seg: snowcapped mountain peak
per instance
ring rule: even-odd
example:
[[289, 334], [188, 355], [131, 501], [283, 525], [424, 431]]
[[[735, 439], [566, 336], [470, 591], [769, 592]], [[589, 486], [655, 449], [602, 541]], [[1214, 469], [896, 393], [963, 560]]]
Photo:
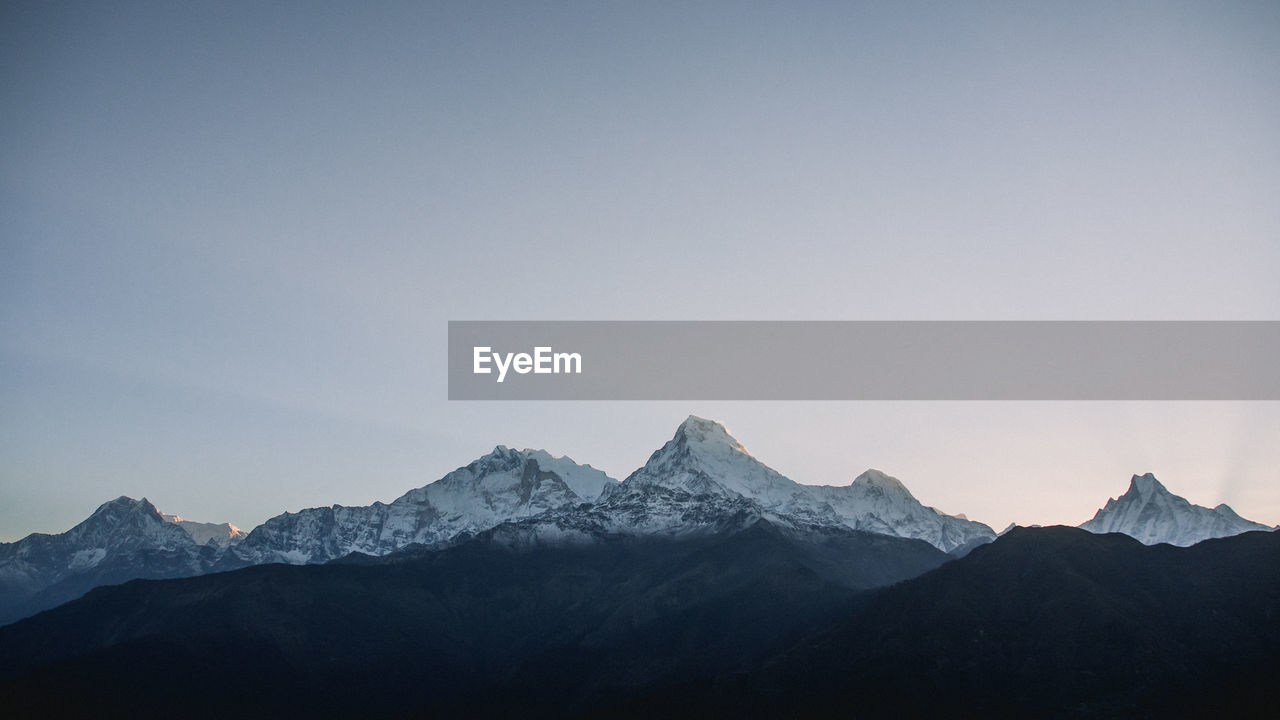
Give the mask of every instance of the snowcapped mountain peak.
[[1253, 530], [1269, 530], [1266, 526], [1242, 518], [1224, 503], [1212, 508], [1192, 504], [1186, 499], [1172, 493], [1150, 473], [1132, 476], [1128, 490], [1121, 496], [1111, 499], [1089, 520], [1078, 527], [1096, 533], [1120, 532], [1149, 545], [1166, 543], [1178, 546], [1189, 546], [1206, 539], [1230, 536]]
[[675, 439], [681, 440], [690, 445], [695, 445], [709, 449], [724, 449], [750, 455], [746, 450], [736, 439], [732, 437], [724, 426], [717, 422], [691, 415], [677, 428]]
[[617, 482], [599, 470], [578, 464], [568, 457], [555, 457], [543, 450], [518, 450], [500, 444], [489, 453], [427, 485], [411, 490], [387, 505], [379, 502], [368, 506], [312, 508], [271, 518], [253, 531], [231, 553], [242, 565], [266, 562], [311, 563], [328, 561], [355, 552], [380, 556], [412, 544], [446, 543], [464, 534], [481, 532], [508, 521], [531, 517], [547, 511], [573, 508], [596, 499]]
[[247, 535], [244, 531], [229, 523], [205, 523], [189, 521], [177, 515], [164, 513], [146, 498], [136, 500], [123, 495], [100, 505], [86, 520], [67, 532], [68, 537], [74, 537], [79, 542], [93, 542], [107, 546], [135, 543], [150, 544], [167, 549], [185, 546], [188, 538], [198, 545], [224, 546], [236, 542]]
[[860, 530], [923, 539], [946, 552], [964, 552], [995, 537], [994, 531], [985, 525], [960, 517], [947, 515], [920, 503], [901, 481], [877, 469], [868, 469], [846, 487], [810, 486], [810, 492], [826, 503], [847, 526]]
[[149, 515], [158, 513], [154, 505], [144, 496], [140, 501], [123, 495], [101, 504], [90, 517], [121, 512], [130, 512], [137, 511]]
[[913, 499], [915, 498], [901, 481], [877, 469], [868, 469], [853, 480], [853, 484], [880, 491], [887, 494], [893, 494], [904, 495]]
[[799, 491], [800, 486], [757, 460], [719, 423], [690, 415], [677, 429], [672, 439], [652, 454], [645, 466], [632, 473], [623, 483], [632, 486], [661, 486], [700, 495], [738, 495], [763, 501], [766, 507], [789, 498]]
[[103, 503], [86, 519], [69, 532], [105, 532], [118, 527], [142, 528], [164, 522], [162, 514], [147, 498], [136, 500], [123, 495], [112, 500]]
[[217, 549], [200, 547], [178, 524], [166, 521], [161, 512], [146, 498], [139, 500], [121, 496], [101, 504], [84, 520], [65, 532], [54, 534], [35, 533], [13, 543], [0, 543], [0, 624], [73, 598], [98, 585], [118, 583], [138, 577], [183, 577], [206, 571]]
[[946, 552], [994, 539], [995, 533], [985, 525], [945, 515], [920, 504], [900, 481], [880, 471], [868, 470], [846, 487], [800, 485], [754, 458], [721, 424], [692, 415], [681, 424], [672, 439], [650, 457], [649, 461], [605, 497], [630, 496], [653, 487], [700, 496], [743, 497], [766, 511], [817, 524], [842, 525], [856, 530], [923, 539]]
[[588, 465], [579, 465], [567, 456], [556, 457], [544, 450], [525, 449], [519, 451], [501, 444], [488, 454], [426, 486], [410, 491], [391, 504], [409, 504], [438, 503], [446, 494], [472, 496], [479, 494], [486, 497], [509, 490], [516, 486], [525, 487], [521, 494], [526, 497], [531, 487], [552, 483], [566, 488], [581, 501], [593, 501], [603, 492], [606, 486], [617, 482], [604, 473]]
[[498, 463], [506, 463], [520, 458], [521, 453], [513, 448], [500, 444], [498, 444], [487, 454], [478, 458], [474, 462], [478, 463], [488, 461], [492, 461]]
[[1158, 481], [1152, 473], [1149, 472], [1142, 475], [1133, 474], [1128, 492], [1135, 492], [1144, 497], [1151, 497], [1158, 494], [1172, 495], [1163, 484]]
[[581, 499], [588, 502], [596, 500], [604, 491], [607, 486], [616, 484], [617, 481], [589, 464], [579, 464], [567, 456], [553, 456], [544, 449], [525, 449], [519, 454], [528, 461], [533, 461], [541, 470], [554, 473]]

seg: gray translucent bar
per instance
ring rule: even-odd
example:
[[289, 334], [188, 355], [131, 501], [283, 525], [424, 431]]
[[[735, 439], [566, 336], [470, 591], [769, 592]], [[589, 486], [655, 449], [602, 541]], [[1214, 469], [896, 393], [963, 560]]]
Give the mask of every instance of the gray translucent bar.
[[[1280, 321], [482, 321], [449, 322], [449, 399], [454, 400], [1280, 400]], [[573, 365], [560, 362], [560, 372], [520, 373], [511, 368], [500, 383], [495, 362], [486, 360], [487, 374], [474, 372], [476, 347], [491, 348], [486, 354], [533, 353], [545, 347], [542, 370], [550, 369], [547, 353], [576, 353], [581, 357], [580, 373], [563, 372]]]

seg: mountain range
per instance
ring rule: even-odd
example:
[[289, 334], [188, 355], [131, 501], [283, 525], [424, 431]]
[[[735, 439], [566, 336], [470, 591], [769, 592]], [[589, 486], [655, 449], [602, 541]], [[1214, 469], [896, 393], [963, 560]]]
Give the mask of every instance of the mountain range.
[[[322, 564], [354, 556], [384, 557], [403, 551], [447, 548], [487, 533], [492, 542], [522, 547], [596, 544], [616, 538], [687, 539], [720, 535], [760, 521], [793, 538], [836, 544], [868, 535], [914, 542], [917, 550], [906, 552], [902, 543], [887, 554], [929, 555], [938, 562], [961, 556], [996, 538], [990, 527], [922, 505], [900, 481], [877, 470], [867, 470], [845, 487], [798, 484], [756, 459], [718, 423], [690, 415], [647, 462], [620, 483], [597, 469], [539, 450], [516, 450], [500, 445], [485, 456], [391, 502], [354, 507], [332, 506], [283, 513], [246, 533], [229, 524], [197, 523], [161, 513], [150, 502], [122, 497], [104, 504], [79, 526], [59, 535], [34, 534], [14, 543], [0, 544], [0, 625], [71, 600], [93, 587], [139, 578], [178, 578], [271, 563]], [[1121, 532], [1147, 543], [1193, 544], [1203, 539], [1268, 528], [1241, 518], [1224, 505], [1210, 511], [1171, 494], [1150, 475], [1135, 476], [1128, 492], [1106, 504], [1083, 528], [1095, 532]], [[860, 579], [843, 577], [846, 586], [864, 586]]]
[[1147, 546], [1120, 534], [1093, 534], [1076, 528], [1018, 528], [956, 560], [921, 541], [850, 530], [805, 534], [746, 513], [719, 531], [685, 537], [612, 535], [587, 544], [511, 543], [500, 526], [444, 548], [412, 547], [380, 557], [354, 555], [325, 565], [271, 564], [177, 580], [141, 580], [95, 589], [82, 598], [0, 629], [0, 705], [15, 716], [66, 717], [130, 715], [147, 708], [181, 707], [184, 716], [541, 717], [767, 716], [808, 717], [1265, 717], [1274, 710], [1271, 688], [1280, 660], [1280, 532], [1250, 532], [1189, 547]]

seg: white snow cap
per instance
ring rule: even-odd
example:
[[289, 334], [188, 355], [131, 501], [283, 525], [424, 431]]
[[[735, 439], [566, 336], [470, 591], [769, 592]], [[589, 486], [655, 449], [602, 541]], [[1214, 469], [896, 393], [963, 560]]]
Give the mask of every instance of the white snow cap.
[[675, 436], [675, 440], [683, 440], [686, 444], [707, 449], [723, 448], [746, 455], [750, 455], [743, 445], [732, 436], [723, 425], [718, 422], [698, 417], [694, 415], [689, 415], [678, 428]]
[[854, 479], [853, 484], [876, 488], [886, 492], [900, 493], [911, 496], [910, 492], [901, 481], [877, 469], [868, 469]]
[[1096, 533], [1120, 532], [1149, 545], [1166, 543], [1177, 546], [1188, 546], [1210, 538], [1226, 537], [1248, 531], [1269, 529], [1263, 525], [1242, 518], [1223, 503], [1211, 509], [1193, 504], [1186, 499], [1172, 493], [1151, 474], [1133, 475], [1127, 491], [1119, 497], [1110, 499], [1092, 518], [1078, 527]]
[[690, 414], [678, 428], [673, 438], [651, 456], [648, 462], [623, 481], [628, 488], [665, 487], [698, 495], [739, 496], [752, 500], [767, 512], [801, 518], [814, 523], [843, 525], [856, 530], [925, 540], [946, 552], [962, 546], [994, 538], [995, 533], [985, 525], [943, 514], [918, 502], [900, 481], [878, 470], [868, 470], [847, 486], [802, 485], [788, 478], [756, 459], [720, 423]]
[[1137, 492], [1145, 498], [1157, 493], [1170, 494], [1166, 487], [1157, 480], [1153, 473], [1148, 472], [1142, 475], [1136, 474], [1132, 476], [1129, 490]]

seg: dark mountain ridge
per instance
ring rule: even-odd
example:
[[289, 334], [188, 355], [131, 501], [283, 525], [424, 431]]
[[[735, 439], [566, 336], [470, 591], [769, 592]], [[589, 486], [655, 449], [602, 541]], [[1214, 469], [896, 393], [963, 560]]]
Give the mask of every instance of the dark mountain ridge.
[[[532, 712], [588, 706], [618, 690], [670, 685], [688, 677], [740, 673], [829, 621], [861, 589], [903, 579], [939, 566], [948, 556], [924, 542], [848, 530], [817, 541], [762, 520], [747, 518], [738, 530], [686, 539], [607, 537], [586, 545], [513, 545], [493, 531], [448, 549], [411, 551], [383, 558], [318, 566], [268, 565], [180, 580], [135, 582], [94, 590], [81, 599], [0, 630], [0, 698], [10, 707], [82, 711], [75, 698], [91, 698], [99, 710], [104, 697], [120, 697], [123, 713], [140, 694], [158, 702], [178, 702], [210, 713], [354, 709], [395, 712], [418, 708], [476, 710], [518, 701]], [[865, 578], [849, 569], [866, 567]]]
[[[1280, 664], [1280, 534], [1254, 532], [1180, 548], [1068, 528], [1019, 528], [953, 562], [925, 543], [855, 532], [821, 542], [765, 520], [746, 518], [738, 529], [686, 539], [608, 536], [595, 543], [557, 546], [513, 543], [499, 532], [484, 533], [448, 549], [411, 549], [389, 556], [316, 566], [267, 565], [182, 580], [138, 581], [92, 591], [83, 598], [0, 630], [0, 703], [45, 715], [136, 712], [141, 703], [181, 703], [195, 715], [286, 713], [457, 716], [648, 716], [665, 714], [893, 717], [936, 715], [951, 717], [1243, 717], [1270, 707], [1270, 683]], [[875, 556], [899, 551], [902, 581], [872, 591], [831, 571], [834, 556]]]
[[716, 715], [745, 706], [805, 716], [851, 713], [858, 717], [1251, 717], [1275, 711], [1271, 685], [1280, 674], [1280, 532], [1252, 532], [1181, 548], [1166, 545], [1146, 546], [1123, 534], [1095, 535], [1071, 527], [1018, 528], [965, 557], [914, 579], [863, 595], [846, 617], [751, 672], [710, 686], [686, 684], [632, 700], [630, 708], [659, 707], [674, 699]]

